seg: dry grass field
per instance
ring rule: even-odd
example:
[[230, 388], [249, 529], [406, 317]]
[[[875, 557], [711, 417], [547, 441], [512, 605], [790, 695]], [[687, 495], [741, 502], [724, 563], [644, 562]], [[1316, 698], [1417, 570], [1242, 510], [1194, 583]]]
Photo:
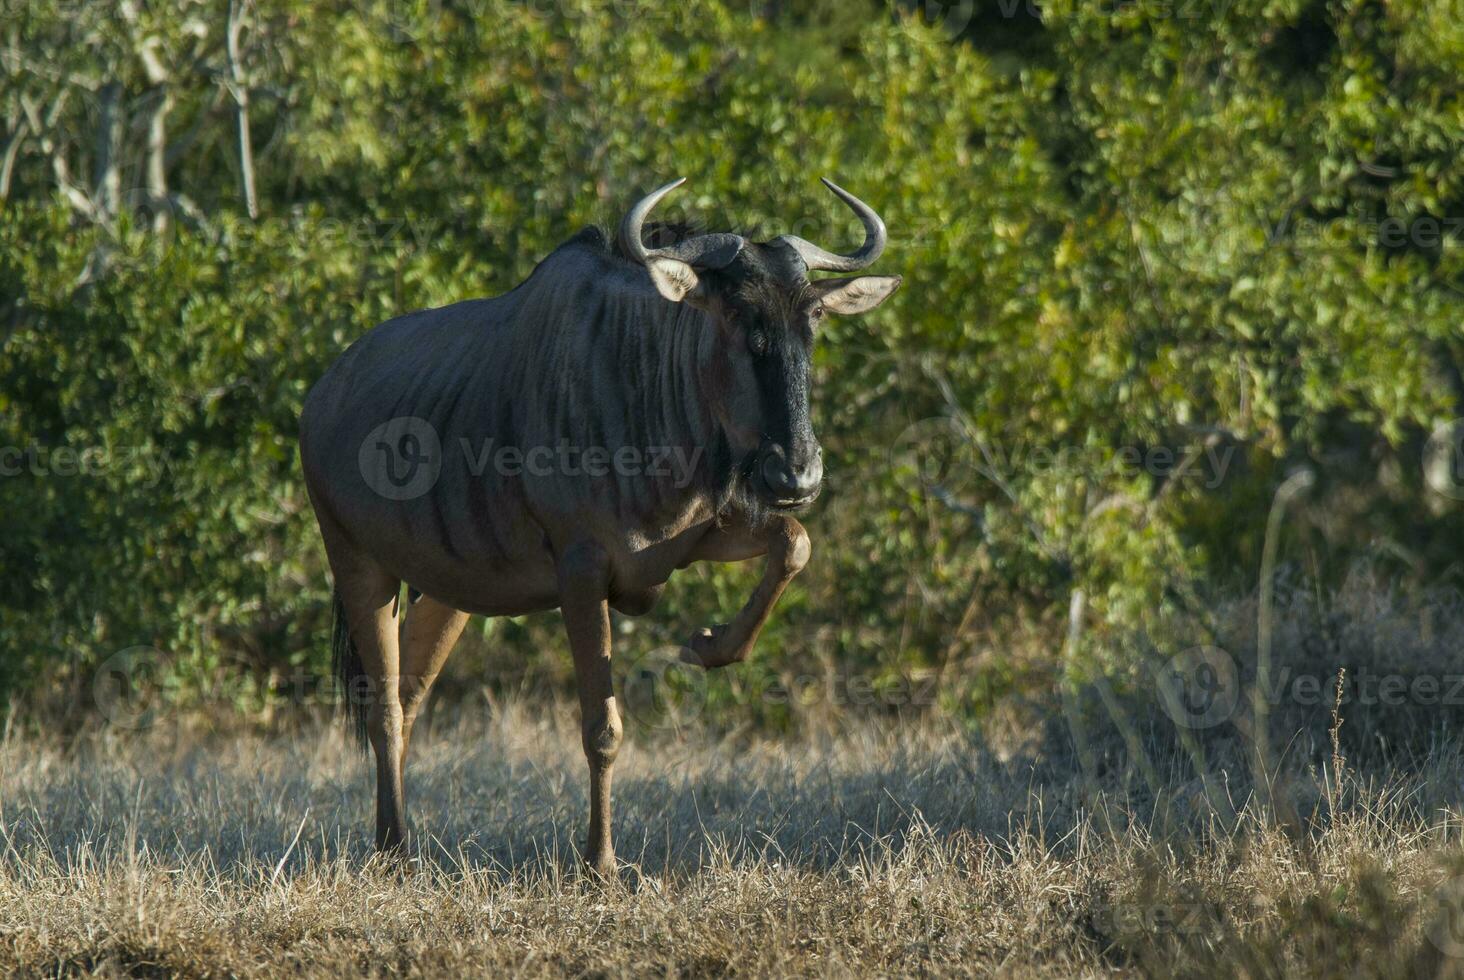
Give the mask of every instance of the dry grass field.
[[[369, 766], [333, 728], [276, 735], [203, 733], [160, 724], [142, 734], [95, 733], [66, 742], [10, 733], [0, 748], [0, 974], [37, 976], [522, 975], [624, 976], [989, 974], [1058, 975], [1464, 976], [1464, 850], [1460, 846], [1464, 766], [1459, 745], [1440, 742], [1413, 766], [1377, 772], [1302, 767], [1284, 787], [1300, 805], [1300, 824], [1282, 830], [1242, 794], [1225, 817], [1210, 805], [1180, 758], [1153, 754], [1160, 791], [1116, 768], [1095, 782], [1069, 760], [993, 753], [980, 738], [934, 721], [877, 731], [864, 727], [800, 741], [634, 739], [618, 770], [616, 827], [624, 880], [603, 888], [580, 879], [575, 858], [585, 812], [583, 764], [571, 712], [507, 707], [484, 719], [437, 723], [419, 736], [408, 777], [418, 863], [405, 871], [368, 856]], [[1231, 760], [1212, 758], [1214, 785], [1233, 793]]]

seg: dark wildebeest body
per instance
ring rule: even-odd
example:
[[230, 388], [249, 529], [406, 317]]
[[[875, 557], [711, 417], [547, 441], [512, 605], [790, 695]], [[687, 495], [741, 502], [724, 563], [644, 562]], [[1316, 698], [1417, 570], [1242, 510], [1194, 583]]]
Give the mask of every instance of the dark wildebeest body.
[[[505, 296], [409, 314], [380, 325], [356, 342], [312, 389], [305, 410], [302, 451], [309, 484], [322, 485], [313, 473], [350, 472], [370, 431], [393, 418], [416, 417], [429, 424], [440, 440], [440, 473], [430, 491], [409, 500], [389, 500], [362, 480], [335, 485], [316, 502], [343, 527], [371, 528], [371, 551], [391, 573], [424, 593], [471, 614], [514, 615], [557, 607], [556, 528], [593, 538], [611, 557], [611, 605], [644, 611], [650, 596], [691, 553], [724, 508], [723, 519], [737, 520], [735, 500], [726, 500], [732, 457], [702, 392], [717, 372], [706, 314], [662, 298], [643, 271], [608, 253], [598, 232], [590, 229], [559, 248], [520, 286]], [[495, 465], [501, 449], [632, 448], [640, 459], [636, 466], [595, 465], [591, 476], [582, 457], [567, 475], [557, 465]], [[423, 550], [424, 539], [447, 544], [442, 554]]]
[[[737, 561], [766, 554], [764, 577], [733, 622], [694, 632], [682, 654], [688, 662], [716, 668], [745, 658], [782, 591], [809, 559], [808, 537], [794, 515], [818, 496], [823, 468], [807, 411], [813, 325], [823, 312], [858, 313], [877, 305], [899, 285], [898, 277], [865, 276], [809, 282], [809, 269], [855, 270], [871, 263], [884, 246], [884, 226], [868, 207], [830, 183], [866, 224], [866, 243], [854, 256], [835, 255], [791, 236], [756, 244], [731, 235], [704, 235], [648, 251], [640, 240], [644, 216], [674, 183], [643, 199], [622, 223], [619, 255], [591, 228], [563, 244], [510, 294], [402, 316], [371, 330], [342, 355], [308, 395], [301, 421], [301, 461], [336, 583], [348, 685], [377, 759], [377, 843], [399, 849], [406, 839], [400, 775], [414, 719], [470, 613], [512, 615], [560, 607], [575, 664], [591, 783], [590, 865], [599, 874], [614, 871], [609, 818], [610, 773], [622, 733], [611, 682], [608, 607], [636, 615], [649, 610], [673, 570], [699, 560]], [[403, 582], [420, 594], [399, 637], [398, 596]]]

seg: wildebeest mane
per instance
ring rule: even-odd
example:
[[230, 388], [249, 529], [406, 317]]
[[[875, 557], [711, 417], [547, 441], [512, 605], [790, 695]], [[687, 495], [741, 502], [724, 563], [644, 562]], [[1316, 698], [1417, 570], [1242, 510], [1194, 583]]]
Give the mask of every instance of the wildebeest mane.
[[[719, 425], [714, 425], [712, 412], [697, 381], [677, 385], [663, 368], [670, 360], [687, 363], [686, 342], [711, 326], [706, 314], [684, 303], [668, 303], [658, 297], [643, 265], [623, 253], [607, 231], [593, 225], [578, 231], [547, 256], [515, 291], [524, 293], [519, 313], [547, 326], [560, 320], [567, 303], [591, 302], [598, 311], [592, 318], [611, 326], [596, 342], [609, 347], [623, 377], [632, 380], [629, 388], [613, 391], [616, 397], [630, 397], [632, 402], [601, 407], [613, 416], [636, 420], [634, 439], [644, 443], [666, 441], [676, 444], [695, 433], [703, 451], [695, 479], [710, 499], [719, 520], [736, 520], [758, 527], [770, 512], [750, 481], [755, 454], [736, 455]], [[575, 442], [598, 444], [603, 432], [574, 430], [595, 420], [563, 417], [561, 434]], [[578, 274], [602, 279], [586, 293], [563, 289], [557, 277], [570, 267]], [[647, 226], [645, 235], [699, 233], [686, 227]], [[675, 494], [672, 487], [652, 484], [640, 491], [668, 495], [668, 503]], [[526, 331], [547, 340], [555, 331]], [[570, 388], [589, 388], [589, 380], [571, 382]]]
[[[770, 515], [770, 510], [754, 488], [753, 477], [755, 454], [747, 454], [740, 459], [735, 456], [723, 433], [719, 431], [713, 444], [706, 447], [706, 455], [703, 459], [705, 478], [703, 485], [712, 495], [719, 521], [731, 519], [735, 513], [738, 522], [754, 527], [761, 526]], [[574, 248], [584, 248], [603, 258], [610, 259], [623, 268], [639, 270], [643, 268], [639, 262], [625, 253], [615, 235], [599, 226], [587, 226], [563, 243], [556, 251]], [[685, 223], [658, 222], [645, 225], [643, 238], [650, 247], [662, 247], [698, 234], [704, 234], [706, 230]]]

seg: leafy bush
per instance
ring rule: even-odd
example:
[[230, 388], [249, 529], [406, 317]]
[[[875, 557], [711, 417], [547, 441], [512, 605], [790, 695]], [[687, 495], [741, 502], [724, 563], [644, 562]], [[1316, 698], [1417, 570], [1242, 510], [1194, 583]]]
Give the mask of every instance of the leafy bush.
[[[861, 675], [881, 690], [934, 675], [949, 706], [979, 713], [1009, 690], [1050, 682], [1073, 593], [1087, 601], [1078, 661], [1107, 669], [1132, 663], [1123, 638], [1137, 630], [1168, 644], [1214, 592], [1253, 588], [1273, 489], [1299, 465], [1317, 473], [1316, 490], [1290, 509], [1281, 557], [1335, 582], [1358, 556], [1410, 581], [1457, 575], [1458, 503], [1423, 482], [1427, 436], [1461, 411], [1461, 262], [1464, 21], [1429, 0], [1099, 4], [1063, 0], [934, 24], [902, 6], [530, 2], [229, 4], [191, 0], [121, 8], [25, 0], [3, 43], [4, 180], [0, 228], [0, 435], [12, 465], [0, 479], [0, 622], [7, 686], [72, 690], [115, 650], [141, 645], [164, 651], [177, 698], [196, 697], [221, 670], [267, 688], [322, 664], [327, 578], [294, 455], [295, 420], [306, 389], [352, 338], [395, 312], [508, 290], [552, 247], [586, 223], [612, 224], [636, 193], [680, 173], [694, 180], [669, 210], [709, 224], [837, 239], [854, 234], [815, 178], [831, 174], [881, 209], [895, 238], [880, 270], [907, 276], [896, 302], [867, 319], [831, 324], [820, 341], [815, 411], [831, 486], [812, 520], [816, 555], [741, 676], [713, 678], [709, 695], [735, 719], [787, 725], [796, 713], [740, 694], [759, 677]], [[458, 660], [458, 678], [566, 683], [569, 667], [552, 616], [494, 626]], [[752, 581], [750, 569], [702, 568], [680, 577], [653, 618], [623, 624], [623, 647], [649, 649], [736, 608]]]

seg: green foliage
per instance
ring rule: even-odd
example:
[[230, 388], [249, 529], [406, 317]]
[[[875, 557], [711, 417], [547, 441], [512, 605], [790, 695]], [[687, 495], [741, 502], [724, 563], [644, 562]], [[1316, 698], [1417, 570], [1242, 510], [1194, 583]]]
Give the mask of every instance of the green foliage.
[[[1298, 533], [1322, 575], [1364, 555], [1421, 576], [1450, 566], [1460, 509], [1423, 486], [1421, 452], [1432, 427], [1461, 413], [1459, 299], [1464, 287], [1464, 28], [1457, 1], [1092, 4], [1063, 0], [951, 27], [884, 4], [784, 12], [781, 5], [540, 2], [226, 4], [213, 0], [128, 5], [116, 24], [102, 5], [8, 0], [0, 104], [9, 169], [0, 224], [0, 441], [23, 466], [0, 479], [0, 626], [7, 686], [87, 681], [90, 666], [125, 646], [155, 646], [195, 687], [222, 668], [269, 679], [322, 664], [327, 579], [294, 454], [295, 421], [306, 389], [352, 338], [391, 314], [512, 288], [551, 247], [588, 222], [613, 223], [632, 195], [676, 174], [693, 178], [670, 210], [714, 224], [842, 241], [854, 232], [815, 180], [831, 174], [882, 210], [894, 239], [880, 270], [907, 277], [895, 301], [867, 319], [830, 324], [819, 344], [816, 415], [832, 485], [812, 520], [816, 560], [790, 593], [746, 677], [710, 680], [716, 704], [737, 702], [739, 683], [856, 673], [882, 684], [937, 674], [948, 701], [978, 707], [1052, 669], [1055, 630], [1074, 588], [1089, 597], [1090, 652], [1122, 660], [1125, 632], [1168, 633], [1208, 588], [1253, 588], [1269, 495], [1288, 469], [1306, 463], [1321, 474]], [[631, 648], [672, 642], [741, 604], [752, 571], [708, 567], [682, 575], [655, 616], [622, 627]], [[500, 679], [567, 679], [554, 620], [541, 616], [490, 635], [466, 661]], [[239, 93], [247, 93], [253, 156], [239, 153]], [[259, 216], [251, 218], [240, 188], [252, 168]], [[788, 721], [762, 697], [753, 711], [764, 724]]]

